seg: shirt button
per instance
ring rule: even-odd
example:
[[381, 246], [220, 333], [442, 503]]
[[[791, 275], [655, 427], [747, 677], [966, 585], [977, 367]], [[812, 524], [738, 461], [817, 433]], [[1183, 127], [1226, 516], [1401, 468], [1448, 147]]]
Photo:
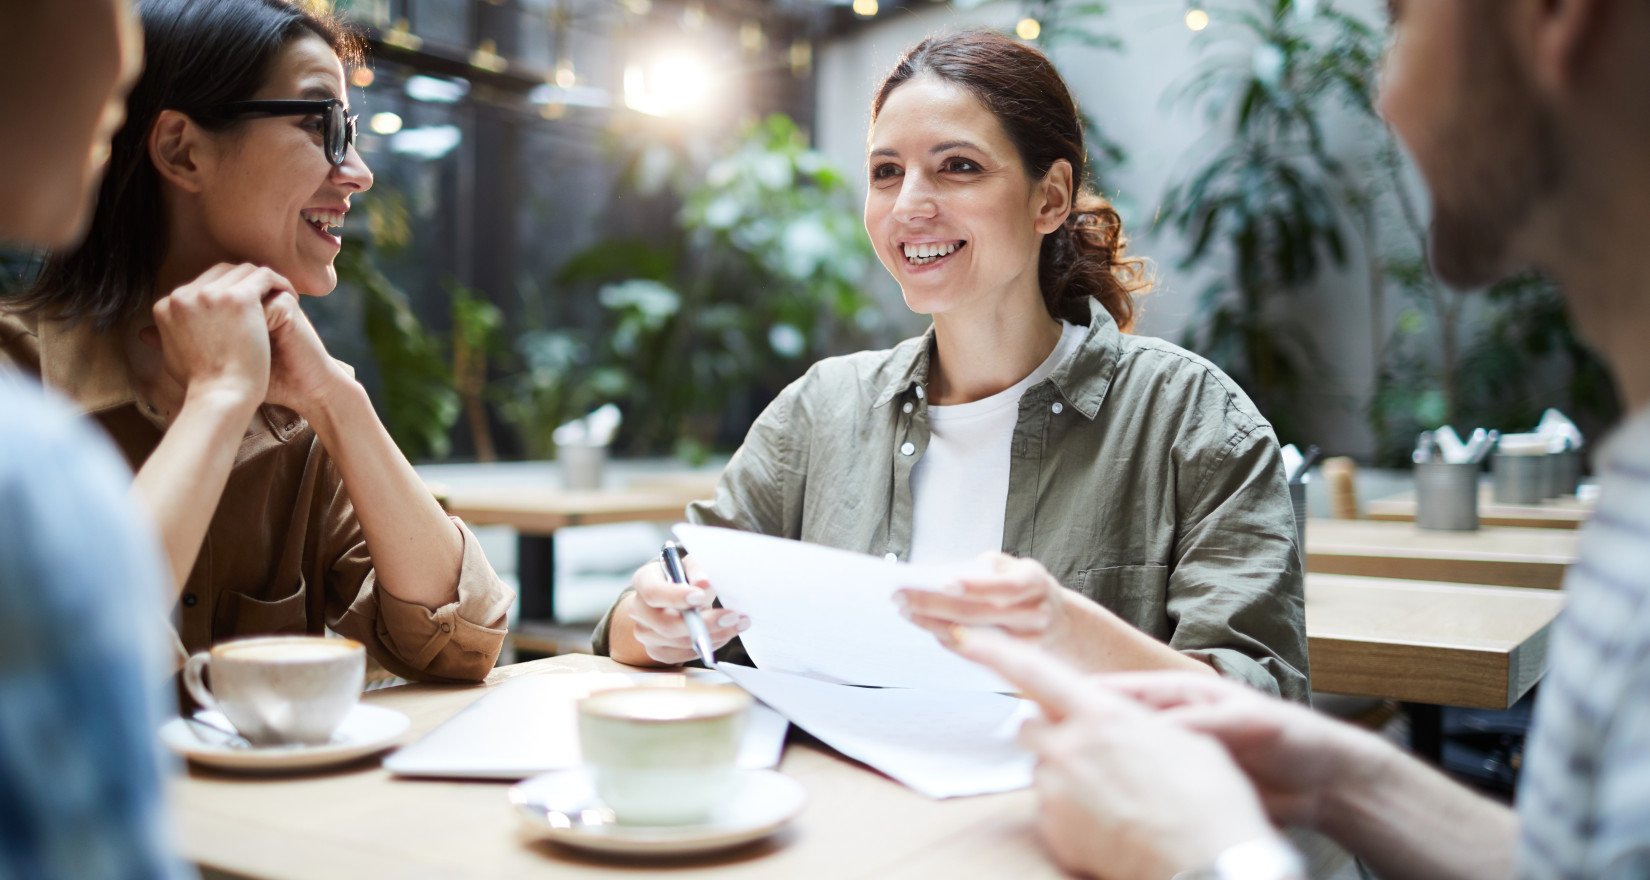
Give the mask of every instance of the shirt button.
[[451, 624], [447, 622], [443, 622], [440, 626], [441, 632], [446, 633], [451, 632]]
[[914, 443], [907, 441], [900, 448], [901, 454], [908, 456], [914, 454], [915, 448]]
[[897, 553], [891, 552], [885, 554], [884, 559], [889, 562], [897, 562], [899, 557]]
[[198, 597], [192, 593], [185, 593], [182, 597], [181, 602], [184, 607], [193, 607], [197, 605], [198, 601]]
[[925, 399], [925, 392], [923, 386], [919, 385], [915, 387], [916, 396], [920, 399]]
[[1052, 412], [1055, 414], [1060, 414], [1063, 410], [1063, 404], [1059, 402], [1054, 402], [1052, 405]]
[[914, 408], [914, 404], [910, 402], [906, 402], [903, 406], [903, 412], [908, 414], [913, 412]]

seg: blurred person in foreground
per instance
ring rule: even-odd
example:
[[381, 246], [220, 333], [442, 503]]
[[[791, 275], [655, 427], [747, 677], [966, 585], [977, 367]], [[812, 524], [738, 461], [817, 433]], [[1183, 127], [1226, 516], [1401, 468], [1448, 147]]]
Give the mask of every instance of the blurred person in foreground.
[[395, 675], [422, 680], [475, 682], [490, 672], [501, 648], [513, 593], [494, 573], [470, 530], [445, 514], [390, 437], [349, 367], [331, 358], [296, 300], [332, 292], [342, 227], [353, 197], [370, 189], [374, 178], [355, 149], [344, 64], [358, 56], [357, 42], [336, 20], [285, 0], [140, 0], [145, 68], [127, 103], [127, 121], [113, 138], [109, 169], [84, 243], [53, 253], [34, 288], [0, 311], [0, 353], [70, 397], [112, 436], [136, 472], [135, 491], [153, 512], [175, 579], [177, 634], [189, 653], [237, 636], [336, 632], [362, 642], [371, 656]]
[[[1299, 701], [1308, 697], [1302, 571], [1282, 457], [1271, 426], [1236, 385], [1209, 362], [1162, 340], [1133, 334], [1139, 296], [1152, 284], [1144, 259], [1129, 254], [1120, 216], [1087, 182], [1083, 126], [1068, 87], [1045, 54], [1001, 34], [973, 31], [931, 37], [906, 52], [872, 98], [864, 221], [879, 260], [899, 284], [909, 309], [933, 317], [929, 332], [885, 350], [823, 360], [784, 390], [756, 421], [719, 481], [714, 500], [690, 505], [688, 519], [922, 564], [989, 559], [989, 573], [960, 581], [953, 591], [903, 590], [894, 597], [908, 619], [945, 639], [954, 625], [998, 625], [1092, 671], [1171, 669], [1231, 679]], [[595, 648], [631, 665], [677, 664], [693, 657], [679, 609], [711, 603], [713, 583], [667, 584], [656, 565], [646, 565], [597, 630]], [[706, 618], [725, 659], [742, 651], [736, 633], [763, 624], [729, 608]]]
[[1057, 659], [994, 632], [963, 633], [961, 653], [996, 668], [1044, 705], [1047, 721], [1028, 726], [1023, 738], [1041, 756], [1037, 774], [1043, 835], [1064, 866], [1104, 878], [1158, 878], [1195, 870], [1198, 876], [1274, 878], [1294, 872], [1273, 825], [1312, 826], [1335, 838], [1385, 878], [1650, 877], [1650, 250], [1642, 242], [1650, 221], [1650, 3], [1644, 0], [1394, 0], [1394, 35], [1382, 88], [1381, 111], [1412, 152], [1433, 194], [1432, 262], [1444, 281], [1467, 288], [1531, 268], [1558, 280], [1580, 328], [1609, 361], [1630, 415], [1597, 458], [1602, 493], [1566, 582], [1568, 604], [1552, 632], [1550, 670], [1541, 686], [1515, 811], [1479, 796], [1369, 733], [1215, 679], [1150, 673], [1084, 678]]
[[[154, 736], [160, 717], [166, 572], [155, 536], [129, 496], [130, 472], [107, 440], [31, 380], [0, 365], [0, 877], [48, 880], [134, 880], [182, 876], [183, 866], [169, 856], [162, 822], [160, 769]], [[29, 246], [67, 246], [78, 239], [142, 52], [136, 19], [124, 0], [55, 0], [0, 3], [0, 80], [21, 85], [0, 95], [0, 116], [7, 124], [0, 141], [0, 242]]]

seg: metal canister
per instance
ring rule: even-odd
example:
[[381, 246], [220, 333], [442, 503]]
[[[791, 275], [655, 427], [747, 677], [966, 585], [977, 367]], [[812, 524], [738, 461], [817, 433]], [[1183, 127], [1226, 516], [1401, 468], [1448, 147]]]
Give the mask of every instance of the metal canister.
[[1481, 465], [1477, 463], [1450, 463], [1434, 461], [1416, 465], [1417, 527], [1429, 530], [1468, 531], [1479, 529], [1478, 501]]

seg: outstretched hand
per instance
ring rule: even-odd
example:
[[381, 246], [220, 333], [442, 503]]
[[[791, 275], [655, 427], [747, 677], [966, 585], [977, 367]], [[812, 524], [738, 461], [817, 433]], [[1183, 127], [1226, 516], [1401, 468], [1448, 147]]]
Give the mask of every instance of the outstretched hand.
[[1039, 758], [1034, 783], [1040, 802], [1039, 827], [1056, 860], [1067, 869], [1110, 880], [1141, 880], [1166, 877], [1213, 863], [1218, 855], [1231, 846], [1275, 834], [1254, 787], [1217, 739], [1176, 722], [1136, 699], [1100, 684], [1034, 645], [988, 630], [968, 630], [959, 638], [958, 652], [995, 670], [1042, 707], [1045, 719], [1026, 722], [1020, 739]]

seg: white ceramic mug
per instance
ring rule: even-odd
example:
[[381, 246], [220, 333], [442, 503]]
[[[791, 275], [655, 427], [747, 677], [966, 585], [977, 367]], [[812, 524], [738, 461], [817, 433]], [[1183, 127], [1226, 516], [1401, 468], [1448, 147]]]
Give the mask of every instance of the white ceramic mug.
[[[204, 707], [219, 710], [248, 741], [256, 745], [325, 744], [358, 701], [364, 685], [365, 649], [355, 640], [309, 636], [269, 636], [224, 642], [190, 657], [182, 674], [188, 693]], [[210, 690], [203, 682], [202, 673], [210, 667]]]
[[732, 796], [738, 783], [737, 760], [752, 701], [748, 693], [733, 686], [689, 686], [681, 687], [633, 687], [595, 693], [579, 703], [579, 726], [584, 760], [593, 772], [597, 794], [622, 823], [642, 825], [679, 825], [705, 822], [714, 810]]

